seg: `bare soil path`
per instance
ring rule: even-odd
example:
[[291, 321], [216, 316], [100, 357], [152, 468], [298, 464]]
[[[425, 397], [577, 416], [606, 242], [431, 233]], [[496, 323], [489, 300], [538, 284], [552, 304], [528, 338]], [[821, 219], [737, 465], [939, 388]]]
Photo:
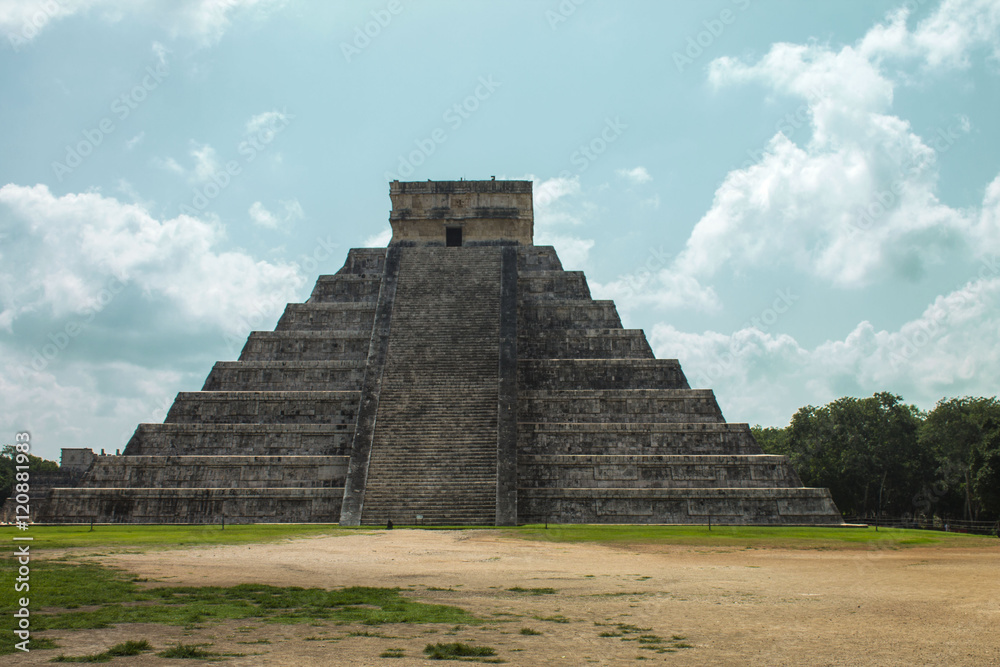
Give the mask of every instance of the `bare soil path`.
[[[400, 587], [413, 599], [458, 606], [490, 622], [478, 626], [384, 625], [375, 627], [233, 622], [190, 630], [167, 626], [135, 625], [83, 632], [51, 631], [63, 648], [17, 657], [17, 664], [44, 664], [55, 655], [94, 653], [126, 639], [147, 639], [159, 649], [176, 642], [213, 644], [209, 650], [250, 654], [215, 665], [388, 665], [449, 664], [426, 660], [421, 653], [427, 643], [457, 641], [496, 648], [497, 656], [511, 665], [622, 665], [640, 661], [685, 665], [1000, 665], [1000, 546], [977, 549], [924, 547], [872, 551], [861, 548], [815, 550], [755, 549], [661, 545], [611, 546], [526, 541], [491, 531], [439, 531], [395, 530], [335, 537], [302, 539], [278, 543], [162, 550], [104, 556], [98, 559], [163, 584], [228, 585], [250, 582], [311, 587], [373, 586]], [[666, 646], [690, 644], [666, 654], [645, 648], [639, 634], [661, 636]], [[113, 665], [178, 664], [150, 655], [114, 659]], [[556, 589], [552, 595], [511, 592], [513, 587]], [[403, 649], [404, 658], [378, 657], [388, 648]], [[542, 634], [520, 634], [523, 627]]]

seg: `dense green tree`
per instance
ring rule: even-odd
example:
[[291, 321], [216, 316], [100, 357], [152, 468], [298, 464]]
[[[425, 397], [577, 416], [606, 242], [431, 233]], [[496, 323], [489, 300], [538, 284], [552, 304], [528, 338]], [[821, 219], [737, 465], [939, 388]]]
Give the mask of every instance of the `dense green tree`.
[[823, 407], [805, 406], [798, 411], [782, 434], [774, 433], [777, 429], [757, 429], [762, 437], [762, 447], [766, 452], [787, 455], [806, 485], [828, 487], [840, 510], [848, 515], [873, 516], [879, 512], [898, 515], [913, 513], [914, 496], [934, 469], [933, 459], [919, 448], [917, 434], [923, 415], [915, 406], [904, 404], [901, 397], [882, 391], [869, 398], [843, 397]]
[[[998, 492], [996, 486], [991, 487], [992, 453], [996, 448], [996, 433], [1000, 425], [1000, 402], [994, 397], [961, 397], [941, 400], [927, 415], [919, 431], [920, 445], [935, 457], [937, 464], [936, 484], [930, 498], [939, 504], [938, 512], [960, 514], [966, 519], [978, 520], [984, 509], [995, 517], [996, 510], [987, 509], [984, 499]], [[982, 481], [978, 482], [982, 466], [988, 466], [982, 473]]]
[[[7, 444], [0, 449], [0, 503], [7, 499], [11, 494], [15, 480], [15, 457], [17, 453], [14, 445]], [[56, 471], [60, 468], [56, 462], [41, 458], [27, 453], [28, 459], [29, 473], [38, 472], [49, 472]]]

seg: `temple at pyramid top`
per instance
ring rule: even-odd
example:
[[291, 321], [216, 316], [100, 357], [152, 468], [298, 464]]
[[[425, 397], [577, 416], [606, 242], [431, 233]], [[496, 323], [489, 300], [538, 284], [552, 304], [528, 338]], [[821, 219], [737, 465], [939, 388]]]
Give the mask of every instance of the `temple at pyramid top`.
[[392, 182], [390, 186], [392, 238], [389, 245], [416, 246], [442, 246], [533, 245], [532, 181], [455, 181]]

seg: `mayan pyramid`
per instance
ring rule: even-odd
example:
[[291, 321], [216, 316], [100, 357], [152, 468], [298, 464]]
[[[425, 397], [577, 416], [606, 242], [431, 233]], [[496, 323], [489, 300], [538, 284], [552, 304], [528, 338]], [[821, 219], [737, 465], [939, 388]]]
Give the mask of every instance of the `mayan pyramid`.
[[238, 361], [218, 361], [200, 391], [179, 393], [163, 424], [140, 424], [121, 456], [66, 450], [77, 469], [75, 485], [53, 488], [37, 509], [35, 521], [163, 523], [324, 522], [343, 524], [510, 525], [520, 523], [840, 524], [842, 520], [827, 489], [805, 488], [785, 457], [764, 455], [744, 423], [726, 423], [711, 389], [691, 389], [677, 360], [655, 358], [642, 331], [623, 329], [613, 301], [592, 299], [583, 272], [563, 270], [553, 247], [533, 245], [532, 183], [525, 181], [391, 182], [393, 238], [387, 248], [351, 249], [340, 272], [319, 277], [308, 301], [287, 306], [274, 331], [251, 332]]

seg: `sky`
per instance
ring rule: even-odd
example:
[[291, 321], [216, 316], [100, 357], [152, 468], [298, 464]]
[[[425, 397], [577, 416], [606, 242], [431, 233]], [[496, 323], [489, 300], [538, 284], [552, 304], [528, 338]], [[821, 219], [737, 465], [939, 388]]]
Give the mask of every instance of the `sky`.
[[241, 0], [0, 0], [0, 443], [27, 431], [35, 454], [58, 460], [60, 447], [123, 448], [138, 423], [162, 421], [177, 392], [199, 390], [214, 361], [236, 359], [250, 330], [272, 330], [286, 303], [306, 300], [318, 275], [337, 272], [351, 247], [383, 246], [388, 242], [389, 180], [531, 179], [535, 195], [535, 243], [555, 245], [566, 269], [585, 270], [594, 298], [614, 299], [626, 327], [644, 329], [658, 358], [679, 358], [692, 387], [713, 388], [727, 420], [782, 427], [801, 406], [888, 390], [927, 410], [943, 397], [997, 394], [1000, 358], [1000, 4], [994, 0], [716, 0], [506, 0], [502, 2]]

